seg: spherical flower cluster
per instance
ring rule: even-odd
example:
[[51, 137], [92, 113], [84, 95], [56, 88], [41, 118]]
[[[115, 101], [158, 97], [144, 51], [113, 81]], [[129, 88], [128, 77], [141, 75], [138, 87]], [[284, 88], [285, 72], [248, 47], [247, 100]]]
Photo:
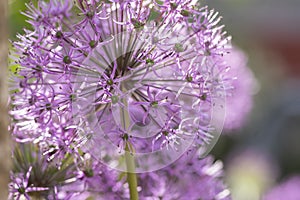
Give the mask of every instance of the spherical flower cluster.
[[[35, 165], [31, 163], [22, 169], [19, 175], [23, 186], [17, 181], [11, 186], [13, 195], [19, 192], [19, 196], [34, 192], [52, 195], [49, 199], [68, 199], [80, 194], [82, 198], [87, 198], [94, 191], [103, 198], [112, 199], [128, 198], [128, 186], [117, 172], [108, 169], [105, 165], [124, 171], [124, 155], [134, 155], [136, 166], [135, 172], [153, 171], [168, 165], [176, 160], [187, 150], [201, 147], [201, 156], [205, 155], [216, 141], [223, 125], [225, 110], [225, 98], [232, 90], [232, 83], [235, 78], [229, 74], [230, 68], [224, 61], [224, 55], [228, 53], [230, 38], [219, 24], [220, 18], [216, 12], [205, 7], [194, 1], [180, 0], [173, 1], [135, 0], [83, 0], [71, 1], [49, 0], [27, 5], [28, 11], [24, 13], [29, 19], [33, 30], [25, 30], [25, 34], [19, 36], [19, 41], [12, 43], [15, 51], [11, 96], [11, 110], [12, 120], [10, 129], [15, 140], [20, 143], [34, 143], [38, 145], [40, 153], [43, 157], [42, 170], [53, 164], [60, 170], [67, 165], [72, 167], [70, 178], [56, 185], [41, 185], [29, 179], [35, 172]], [[190, 193], [191, 197], [208, 199], [213, 198], [221, 199], [227, 196], [228, 192], [219, 180], [219, 164], [213, 164], [210, 159], [200, 160], [196, 159], [189, 164], [183, 163], [161, 172], [161, 176], [154, 173], [141, 176], [140, 193], [146, 200], [149, 196], [169, 195], [158, 188], [152, 188], [142, 185], [157, 179], [168, 188], [170, 176], [179, 178], [185, 165], [190, 165], [191, 169], [178, 187], [193, 176], [200, 185], [194, 189], [184, 187], [173, 194], [183, 199], [184, 191]], [[207, 194], [199, 187], [205, 186]], [[54, 175], [52, 181], [62, 175]], [[68, 155], [72, 155], [71, 162]]]
[[18, 141], [35, 141], [64, 153], [73, 151], [84, 142], [88, 146], [101, 143], [103, 153], [117, 147], [121, 153], [128, 142], [132, 145], [130, 151], [142, 152], [157, 151], [164, 148], [182, 149], [182, 140], [190, 147], [192, 143], [202, 146], [212, 143], [219, 133], [213, 125], [214, 107], [224, 107], [224, 97], [233, 77], [229, 78], [225, 76], [229, 69], [222, 61], [223, 55], [227, 53], [230, 39], [218, 24], [220, 19], [214, 11], [192, 2], [183, 0], [158, 2], [154, 1], [122, 1], [77, 1], [74, 5], [69, 1], [52, 0], [48, 3], [40, 1], [37, 8], [30, 4], [26, 13], [34, 30], [25, 30], [26, 35], [19, 35], [20, 41], [13, 43], [20, 58], [16, 61], [19, 66], [15, 71], [19, 89], [15, 90], [12, 96], [13, 133]]

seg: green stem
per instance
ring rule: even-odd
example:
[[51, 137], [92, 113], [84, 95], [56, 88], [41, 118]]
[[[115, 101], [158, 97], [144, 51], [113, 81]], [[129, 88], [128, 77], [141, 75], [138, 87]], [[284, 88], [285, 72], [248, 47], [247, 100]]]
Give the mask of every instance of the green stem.
[[[125, 159], [127, 170], [127, 181], [129, 186], [130, 194], [130, 200], [138, 200], [139, 198], [137, 188], [137, 176], [135, 172], [135, 166], [134, 149], [132, 145], [128, 140], [128, 138], [126, 138], [125, 141]], [[126, 108], [128, 108], [128, 104], [126, 100], [124, 99], [121, 101], [124, 103], [125, 107], [125, 109], [123, 108], [121, 109], [121, 113], [123, 120], [122, 119], [124, 129], [127, 131], [130, 125], [130, 117], [127, 109]], [[124, 89], [123, 87], [123, 91], [126, 91], [125, 87]]]
[[130, 143], [128, 142], [126, 142], [125, 152], [125, 156], [127, 169], [127, 181], [129, 186], [130, 196], [130, 200], [138, 200], [139, 198], [137, 188], [137, 178], [136, 173], [131, 173], [135, 171], [135, 165], [134, 154], [130, 152], [130, 147], [129, 149]]

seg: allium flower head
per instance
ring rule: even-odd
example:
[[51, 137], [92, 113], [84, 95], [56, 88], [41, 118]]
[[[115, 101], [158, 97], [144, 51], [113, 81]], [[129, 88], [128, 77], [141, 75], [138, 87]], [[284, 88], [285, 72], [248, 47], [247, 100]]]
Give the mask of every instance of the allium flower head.
[[[49, 149], [53, 148], [60, 153], [78, 153], [78, 146], [104, 161], [110, 166], [125, 171], [120, 155], [123, 155], [125, 150], [135, 154], [138, 172], [158, 169], [174, 161], [188, 149], [194, 146], [203, 148], [203, 152], [207, 152], [215, 142], [222, 127], [222, 120], [215, 120], [215, 116], [223, 118], [224, 108], [224, 98], [228, 87], [231, 83], [231, 78], [225, 75], [229, 69], [222, 61], [223, 55], [227, 53], [230, 39], [223, 30], [223, 26], [218, 25], [220, 18], [217, 13], [193, 1], [181, 0], [172, 1], [128, 0], [105, 1], [91, 0], [64, 1], [50, 0], [49, 2], [39, 1], [38, 6], [29, 4], [26, 14], [33, 30], [25, 30], [25, 35], [19, 35], [20, 41], [14, 43], [18, 58], [17, 80], [19, 88], [12, 96], [14, 122], [12, 128], [16, 139], [20, 141], [33, 141], [41, 143]], [[153, 158], [149, 164], [149, 157]]]

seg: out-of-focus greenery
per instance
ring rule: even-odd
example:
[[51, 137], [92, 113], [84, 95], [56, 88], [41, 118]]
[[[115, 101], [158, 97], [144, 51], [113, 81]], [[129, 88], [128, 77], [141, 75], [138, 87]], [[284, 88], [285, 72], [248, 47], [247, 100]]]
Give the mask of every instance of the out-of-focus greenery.
[[21, 12], [26, 10], [26, 6], [25, 4], [30, 2], [30, 0], [10, 0], [8, 1], [9, 5], [9, 34], [9, 38], [12, 39], [16, 38], [16, 34], [18, 33], [22, 33], [23, 29], [29, 27], [29, 25], [30, 24], [26, 23], [26, 18]]

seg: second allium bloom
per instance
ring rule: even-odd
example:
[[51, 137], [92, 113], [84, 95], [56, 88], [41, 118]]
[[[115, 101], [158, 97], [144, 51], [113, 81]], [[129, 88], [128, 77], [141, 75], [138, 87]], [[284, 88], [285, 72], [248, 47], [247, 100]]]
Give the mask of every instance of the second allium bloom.
[[[206, 152], [217, 138], [221, 126], [220, 119], [214, 120], [214, 116], [223, 117], [225, 95], [231, 88], [231, 82], [234, 78], [226, 75], [230, 67], [224, 64], [222, 56], [227, 53], [230, 39], [218, 24], [220, 20], [218, 14], [196, 3], [184, 0], [168, 1], [115, 1], [79, 0], [74, 4], [70, 1], [51, 0], [47, 3], [40, 1], [37, 8], [32, 5], [28, 6], [29, 10], [26, 14], [30, 19], [33, 29], [20, 36], [20, 42], [14, 43], [19, 55], [17, 77], [20, 89], [13, 94], [13, 114], [16, 121], [13, 125], [15, 137], [21, 141], [38, 140], [45, 149], [59, 149], [63, 152], [71, 152], [82, 146], [83, 151], [90, 151], [93, 156], [100, 157], [111, 166], [119, 168], [114, 162], [119, 160], [117, 155], [126, 150], [137, 153], [137, 172], [141, 171], [157, 169], [172, 162], [192, 146], [201, 146]], [[139, 166], [146, 161], [149, 165], [145, 168]], [[163, 162], [155, 167], [154, 162]], [[150, 164], [153, 169], [149, 169]]]

